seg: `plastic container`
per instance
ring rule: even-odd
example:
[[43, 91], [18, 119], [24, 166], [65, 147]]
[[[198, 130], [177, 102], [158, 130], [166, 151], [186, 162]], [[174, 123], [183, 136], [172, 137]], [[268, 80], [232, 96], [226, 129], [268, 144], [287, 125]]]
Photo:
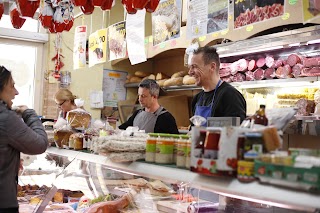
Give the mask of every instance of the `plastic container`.
[[186, 142], [186, 154], [185, 152], [186, 158], [185, 167], [188, 169], [190, 169], [191, 157], [191, 138], [189, 138]]
[[186, 167], [187, 150], [187, 147], [188, 139], [184, 138], [181, 138], [177, 140], [177, 153], [176, 166], [179, 167], [184, 167], [182, 168]]
[[146, 152], [145, 161], [148, 162], [155, 162], [156, 150], [157, 136], [153, 135], [149, 135], [148, 139], [147, 137], [146, 146]]
[[173, 138], [161, 137], [159, 137], [156, 143], [156, 147], [155, 162], [158, 163], [165, 164], [169, 164], [173, 163], [173, 157], [174, 143], [175, 143]]

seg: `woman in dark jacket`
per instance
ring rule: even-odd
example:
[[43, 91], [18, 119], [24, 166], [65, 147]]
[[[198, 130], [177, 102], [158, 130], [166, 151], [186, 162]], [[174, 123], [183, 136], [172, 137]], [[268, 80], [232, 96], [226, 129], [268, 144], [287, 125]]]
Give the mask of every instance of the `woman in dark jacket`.
[[0, 213], [18, 213], [17, 190], [18, 173], [20, 164], [20, 152], [31, 155], [40, 154], [46, 151], [48, 144], [47, 136], [41, 122], [33, 109], [28, 109], [27, 106], [20, 106], [13, 110], [12, 107], [12, 100], [19, 94], [14, 85], [15, 84], [10, 71], [7, 70], [4, 66], [0, 66], [0, 202]]

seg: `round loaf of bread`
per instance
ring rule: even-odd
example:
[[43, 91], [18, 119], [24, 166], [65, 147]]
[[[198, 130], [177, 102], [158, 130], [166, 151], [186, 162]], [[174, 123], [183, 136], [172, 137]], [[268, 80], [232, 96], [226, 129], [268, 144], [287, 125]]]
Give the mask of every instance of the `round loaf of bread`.
[[140, 77], [134, 76], [130, 78], [130, 83], [140, 83], [142, 80], [142, 78]]
[[163, 79], [161, 80], [157, 80], [157, 84], [158, 83], [160, 87], [164, 87], [164, 82], [169, 79]]
[[136, 71], [134, 74], [135, 76], [143, 78], [148, 76], [151, 74], [149, 73], [140, 71]]
[[180, 71], [175, 73], [170, 77], [172, 78], [183, 77], [189, 73], [186, 71]]
[[179, 86], [183, 84], [183, 77], [178, 77], [176, 78], [171, 78], [165, 81], [164, 83], [164, 87], [173, 86]]
[[192, 85], [196, 83], [196, 79], [194, 77], [187, 75], [183, 77], [183, 84], [186, 85]]

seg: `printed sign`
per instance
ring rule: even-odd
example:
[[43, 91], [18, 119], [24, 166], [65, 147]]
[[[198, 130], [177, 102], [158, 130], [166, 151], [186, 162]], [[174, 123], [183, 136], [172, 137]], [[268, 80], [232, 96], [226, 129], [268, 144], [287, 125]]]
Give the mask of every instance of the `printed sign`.
[[123, 71], [119, 71], [104, 69], [103, 78], [103, 98], [104, 106], [113, 107], [117, 107], [117, 102], [121, 100], [125, 100], [126, 98], [126, 89], [124, 86], [126, 79], [128, 73]]
[[100, 29], [93, 33], [89, 36], [89, 67], [91, 67], [97, 64], [106, 62], [106, 46], [107, 44], [106, 39], [107, 33], [107, 29]]
[[108, 27], [108, 38], [109, 56], [109, 60], [111, 61], [117, 59], [124, 58], [126, 55], [126, 23], [127, 22], [123, 21], [112, 25]]
[[234, 29], [238, 28], [253, 24], [258, 22], [270, 20], [270, 19], [281, 16], [283, 15], [285, 10], [284, 7], [284, 0], [235, 0], [234, 3]]
[[83, 25], [85, 26], [77, 26], [75, 30], [74, 42], [73, 55], [73, 66], [74, 70], [81, 68], [84, 68], [86, 64], [86, 44], [87, 30], [87, 26]]
[[152, 29], [153, 41], [153, 45], [157, 45], [166, 41], [181, 37], [180, 36], [181, 18], [181, 10], [182, 0], [161, 0], [155, 12], [152, 13]]

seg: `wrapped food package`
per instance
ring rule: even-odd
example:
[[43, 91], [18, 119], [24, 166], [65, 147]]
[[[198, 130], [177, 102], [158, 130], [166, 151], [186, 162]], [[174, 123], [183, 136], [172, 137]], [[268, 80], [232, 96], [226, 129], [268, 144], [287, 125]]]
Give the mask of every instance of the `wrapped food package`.
[[73, 131], [69, 129], [57, 129], [55, 130], [54, 131], [54, 139], [56, 146], [60, 148], [67, 147], [69, 146], [69, 138], [71, 134], [72, 136], [73, 132]]
[[296, 105], [298, 108], [297, 115], [304, 116], [308, 116], [312, 113], [314, 112], [315, 106], [315, 102], [310, 100], [304, 99], [299, 99], [296, 104]]
[[83, 109], [82, 108], [84, 104], [84, 101], [81, 99], [75, 99], [75, 103], [78, 108], [70, 111], [68, 112], [66, 117], [67, 119], [68, 124], [73, 128], [78, 129], [86, 129], [89, 127], [91, 120], [91, 116], [88, 112]]
[[69, 111], [67, 114], [67, 120], [69, 125], [73, 128], [85, 129], [89, 127], [91, 119], [91, 115], [89, 113], [82, 109], [74, 109], [76, 110]]

